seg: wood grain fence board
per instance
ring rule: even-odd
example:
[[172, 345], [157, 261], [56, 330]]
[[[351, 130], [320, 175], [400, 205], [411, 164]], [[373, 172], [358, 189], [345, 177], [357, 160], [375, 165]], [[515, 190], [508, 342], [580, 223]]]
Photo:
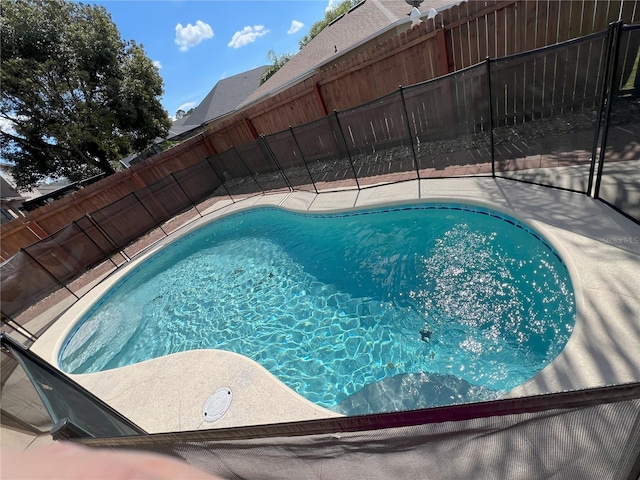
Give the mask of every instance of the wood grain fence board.
[[[448, 66], [447, 73], [448, 73], [454, 70], [453, 50], [454, 46], [454, 36], [452, 30], [448, 27], [440, 30], [444, 35], [444, 41], [445, 48], [440, 49], [440, 53], [441, 52], [446, 54], [446, 62]], [[452, 16], [451, 11], [452, 10], [448, 9], [441, 12], [441, 19], [442, 23], [446, 26], [452, 24]]]
[[596, 32], [601, 31], [606, 29], [609, 22], [608, 21], [609, 11], [612, 6], [610, 1], [606, 0], [602, 0], [595, 3], [594, 7], [594, 11], [593, 22], [591, 28], [591, 32]]
[[536, 19], [535, 48], [539, 48], [545, 46], [546, 42], [548, 25], [548, 16], [549, 0], [537, 0]]
[[477, 18], [477, 34], [478, 52], [478, 57], [479, 61], [483, 61], [489, 56], [487, 42], [487, 33], [486, 16], [482, 16]]
[[575, 38], [579, 37], [582, 30], [582, 21], [583, 17], [584, 1], [579, 0], [569, 2], [571, 9], [570, 15], [569, 34], [568, 38]]
[[545, 45], [551, 45], [555, 44], [559, 42], [559, 26], [560, 2], [557, 0], [549, 0], [548, 17], [548, 24]]
[[486, 30], [487, 34], [488, 56], [491, 58], [497, 58], [496, 54], [497, 50], [496, 39], [496, 12], [491, 12], [486, 15]]
[[42, 239], [37, 235], [25, 224], [24, 224], [4, 233], [2, 242], [0, 242], [0, 253], [3, 261], [7, 260], [22, 248], [37, 242]]
[[536, 48], [537, 40], [536, 36], [537, 32], [537, 16], [538, 2], [535, 0], [526, 0], [525, 9], [525, 38], [524, 51], [529, 51]]
[[[461, 43], [461, 35], [459, 26], [455, 26], [449, 30], [451, 37], [451, 47], [450, 52], [452, 56], [452, 62], [453, 70], [456, 71], [462, 68]], [[452, 22], [457, 22], [459, 15], [459, 6], [455, 4], [449, 11], [451, 18]]]
[[498, 9], [495, 14], [496, 18], [496, 58], [500, 58], [506, 56], [508, 50], [506, 38], [506, 12], [504, 8]]
[[561, 7], [558, 12], [558, 25], [557, 30], [558, 34], [557, 41], [562, 42], [568, 40], [570, 37], [570, 32], [572, 5], [577, 2], [559, 2]]
[[[459, 26], [460, 40], [460, 55], [462, 68], [472, 65], [471, 61], [470, 44], [470, 37], [469, 24], [470, 23], [466, 22]], [[464, 17], [468, 17], [468, 13], [467, 9], [469, 5], [469, 2], [465, 2], [460, 5], [459, 10], [459, 15]]]
[[587, 35], [593, 32], [594, 14], [596, 7], [596, 1], [594, 0], [584, 1], [583, 20], [580, 35]]
[[518, 52], [517, 47], [516, 22], [516, 9], [514, 4], [504, 8], [506, 34], [505, 37], [505, 55], [510, 55]]

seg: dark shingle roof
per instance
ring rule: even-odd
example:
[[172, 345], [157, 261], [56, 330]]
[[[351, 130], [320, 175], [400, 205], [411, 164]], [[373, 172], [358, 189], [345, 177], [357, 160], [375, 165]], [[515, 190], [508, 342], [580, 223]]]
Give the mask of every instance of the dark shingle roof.
[[[257, 89], [242, 102], [241, 108], [296, 81], [322, 64], [333, 58], [337, 59], [343, 55], [346, 51], [359, 43], [374, 37], [397, 22], [410, 21], [409, 16], [412, 6], [401, 0], [367, 0], [325, 28], [308, 44], [295, 55], [266, 82]], [[421, 12], [426, 13], [431, 8], [439, 9], [452, 3], [452, 0], [425, 0], [420, 6]]]
[[251, 70], [219, 81], [215, 86], [195, 109], [192, 113], [173, 123], [168, 138], [170, 139], [183, 133], [196, 128], [209, 121], [234, 111], [260, 84], [260, 79], [267, 66], [262, 66]]

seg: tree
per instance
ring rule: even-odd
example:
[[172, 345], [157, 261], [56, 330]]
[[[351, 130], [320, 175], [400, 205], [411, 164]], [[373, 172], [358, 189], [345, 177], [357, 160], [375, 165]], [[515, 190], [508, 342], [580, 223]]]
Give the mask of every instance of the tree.
[[75, 181], [101, 172], [114, 173], [113, 164], [133, 151], [145, 150], [157, 137], [165, 137], [171, 123], [159, 100], [163, 92], [163, 83], [157, 69], [146, 55], [142, 46], [132, 41], [124, 42], [105, 8], [60, 0], [4, 0], [0, 20], [2, 62], [0, 66], [0, 118], [13, 127], [0, 132], [0, 151], [5, 161], [13, 165], [14, 178], [20, 188], [29, 188], [44, 178], [63, 176]]
[[277, 55], [274, 50], [270, 50], [267, 54], [267, 58], [271, 63], [262, 75], [260, 84], [264, 83], [274, 74], [287, 62], [291, 59], [292, 55], [290, 54], [283, 54]]
[[309, 33], [299, 40], [300, 49], [306, 45], [325, 28], [333, 21], [345, 13], [354, 6], [361, 2], [363, 0], [345, 0], [333, 8], [326, 11], [323, 19], [316, 22], [310, 27]]

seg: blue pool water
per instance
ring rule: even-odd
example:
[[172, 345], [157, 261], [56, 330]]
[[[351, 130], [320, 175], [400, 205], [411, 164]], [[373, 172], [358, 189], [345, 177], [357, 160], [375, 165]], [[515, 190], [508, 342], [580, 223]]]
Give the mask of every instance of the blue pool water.
[[121, 280], [79, 322], [65, 342], [59, 358], [61, 369], [71, 373], [87, 373], [115, 368], [182, 351], [205, 348], [230, 350], [257, 361], [292, 389], [317, 404], [346, 413], [364, 413], [493, 398], [529, 379], [562, 351], [572, 331], [575, 314], [574, 292], [565, 266], [551, 246], [534, 231], [510, 217], [483, 208], [462, 205], [425, 203], [332, 214], [300, 214], [269, 207], [234, 214], [209, 224], [167, 246]]

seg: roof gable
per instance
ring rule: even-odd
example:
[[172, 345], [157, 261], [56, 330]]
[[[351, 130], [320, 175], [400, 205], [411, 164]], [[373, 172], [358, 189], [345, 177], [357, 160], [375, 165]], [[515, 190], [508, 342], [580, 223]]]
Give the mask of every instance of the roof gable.
[[169, 138], [171, 138], [198, 127], [209, 121], [234, 111], [260, 84], [260, 80], [267, 67], [263, 66], [220, 80], [195, 109], [189, 114], [174, 122], [170, 130]]

